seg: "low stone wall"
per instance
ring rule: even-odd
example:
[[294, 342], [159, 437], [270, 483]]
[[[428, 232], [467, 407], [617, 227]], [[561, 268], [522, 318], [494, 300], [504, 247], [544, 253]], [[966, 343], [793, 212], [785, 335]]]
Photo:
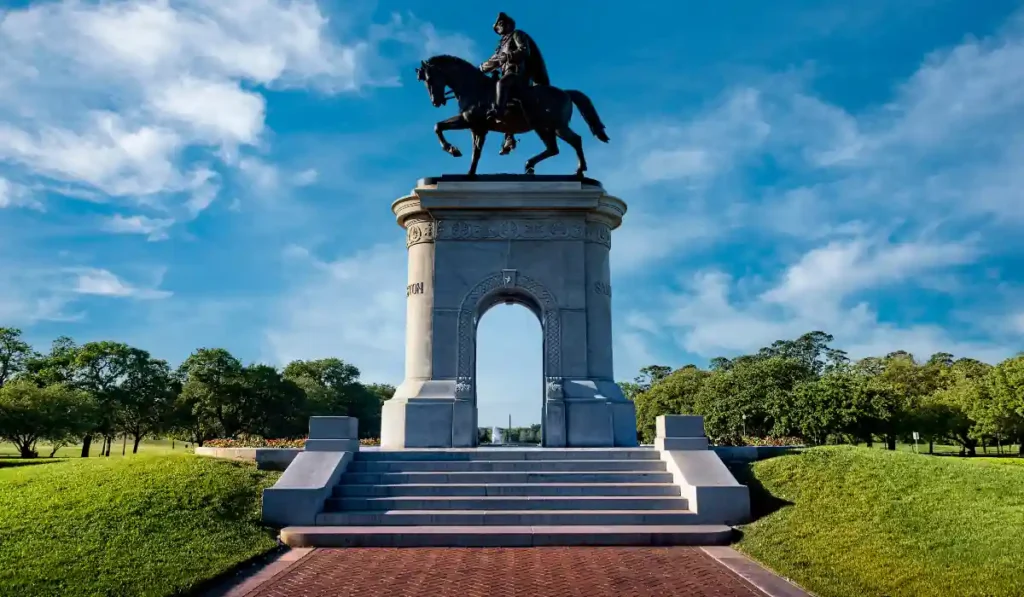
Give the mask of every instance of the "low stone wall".
[[739, 462], [752, 462], [798, 451], [804, 446], [716, 446], [712, 448], [723, 461], [732, 463]]
[[230, 448], [208, 447], [197, 447], [194, 454], [210, 457], [255, 462], [259, 470], [284, 470], [294, 460], [297, 455], [303, 451], [301, 448]]

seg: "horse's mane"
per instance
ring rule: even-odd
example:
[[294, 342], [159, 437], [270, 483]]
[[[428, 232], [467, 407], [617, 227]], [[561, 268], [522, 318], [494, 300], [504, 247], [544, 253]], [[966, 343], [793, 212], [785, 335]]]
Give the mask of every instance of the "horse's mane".
[[459, 68], [479, 74], [478, 68], [466, 60], [456, 56], [445, 54], [432, 57], [425, 61], [428, 65], [441, 67], [448, 66]]

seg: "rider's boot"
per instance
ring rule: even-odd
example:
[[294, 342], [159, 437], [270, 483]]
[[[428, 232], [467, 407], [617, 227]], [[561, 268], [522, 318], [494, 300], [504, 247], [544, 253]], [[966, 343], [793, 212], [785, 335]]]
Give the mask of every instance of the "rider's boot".
[[504, 142], [502, 148], [498, 154], [503, 156], [510, 154], [514, 150], [516, 146], [516, 141], [514, 137], [510, 134], [506, 134]]

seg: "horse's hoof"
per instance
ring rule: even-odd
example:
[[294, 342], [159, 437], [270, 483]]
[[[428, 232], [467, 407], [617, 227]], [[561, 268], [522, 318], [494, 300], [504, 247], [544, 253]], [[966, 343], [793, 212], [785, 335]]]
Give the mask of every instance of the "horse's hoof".
[[504, 147], [499, 151], [499, 155], [502, 156], [510, 154], [512, 150], [508, 147]]
[[458, 148], [453, 146], [449, 152], [452, 156], [457, 158], [462, 157], [462, 153]]
[[525, 173], [528, 175], [534, 175], [535, 173], [535, 168], [532, 166], [527, 165], [525, 169]]

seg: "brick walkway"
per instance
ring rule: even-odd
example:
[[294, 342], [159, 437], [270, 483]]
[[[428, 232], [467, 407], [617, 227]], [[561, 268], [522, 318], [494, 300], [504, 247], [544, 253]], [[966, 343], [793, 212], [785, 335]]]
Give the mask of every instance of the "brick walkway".
[[711, 597], [765, 597], [763, 593], [700, 549], [683, 547], [552, 547], [548, 548], [418, 548], [393, 549], [377, 548], [315, 549], [251, 592], [245, 597], [325, 596], [454, 597], [670, 597], [674, 596]]

